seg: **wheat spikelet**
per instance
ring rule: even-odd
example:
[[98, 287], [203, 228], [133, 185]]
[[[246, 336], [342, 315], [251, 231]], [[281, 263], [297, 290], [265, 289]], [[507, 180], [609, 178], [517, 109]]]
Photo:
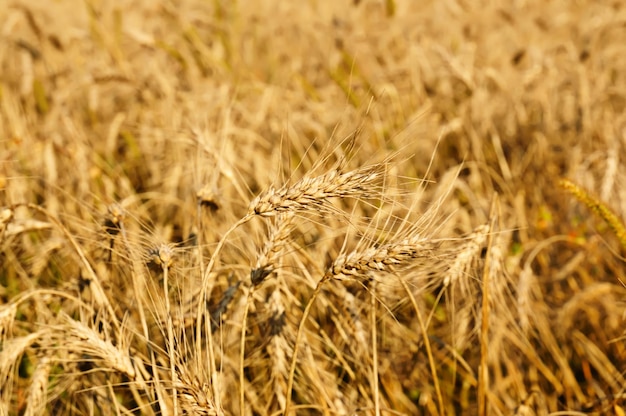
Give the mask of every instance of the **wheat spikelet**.
[[382, 179], [383, 175], [384, 164], [375, 164], [344, 173], [337, 169], [331, 171], [323, 175], [315, 177], [305, 177], [290, 186], [285, 186], [279, 189], [272, 188], [258, 196], [250, 204], [248, 210], [249, 214], [269, 217], [281, 212], [292, 211], [300, 211], [313, 208], [325, 211], [330, 209], [327, 199], [338, 197], [345, 198], [376, 198], [380, 195], [379, 188], [376, 184]]
[[158, 266], [160, 268], [168, 268], [172, 266], [174, 262], [175, 255], [173, 246], [169, 244], [163, 244], [152, 248], [148, 251], [149, 263], [151, 265], [154, 267]]
[[118, 234], [121, 228], [126, 215], [124, 208], [118, 203], [111, 203], [107, 208], [107, 212], [105, 218], [104, 225], [105, 231], [109, 234], [114, 235]]
[[515, 412], [514, 416], [536, 416], [536, 412], [532, 409], [532, 407], [526, 404], [521, 404], [523, 405], [518, 406]]
[[208, 184], [203, 187], [196, 193], [196, 197], [199, 205], [203, 207], [208, 208], [211, 213], [218, 211], [221, 205], [214, 185]]

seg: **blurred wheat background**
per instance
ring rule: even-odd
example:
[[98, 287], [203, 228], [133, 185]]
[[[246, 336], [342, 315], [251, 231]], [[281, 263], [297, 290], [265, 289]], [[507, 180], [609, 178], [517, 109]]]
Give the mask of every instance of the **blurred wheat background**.
[[59, 0], [46, 2], [3, 0], [0, 6], [0, 415], [533, 415], [626, 414], [626, 232], [626, 5], [619, 1], [346, 0], [342, 1]]

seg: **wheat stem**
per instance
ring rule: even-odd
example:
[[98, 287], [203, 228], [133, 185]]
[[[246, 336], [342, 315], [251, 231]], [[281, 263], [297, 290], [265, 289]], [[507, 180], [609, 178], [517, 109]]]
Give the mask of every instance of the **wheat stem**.
[[240, 394], [239, 398], [240, 402], [240, 414], [243, 416], [245, 413], [245, 390], [244, 386], [245, 378], [244, 372], [245, 364], [244, 366], [245, 354], [245, 343], [247, 323], [247, 319], [248, 313], [254, 290], [254, 287], [250, 287], [243, 313], [241, 333], [240, 346], [239, 369], [239, 374]]
[[159, 248], [159, 260], [161, 264], [163, 273], [163, 287], [165, 302], [166, 324], [166, 328], [168, 340], [168, 352], [170, 367], [170, 374], [172, 385], [172, 392], [173, 410], [174, 416], [178, 415], [177, 379], [176, 370], [176, 352], [174, 346], [173, 319], [172, 320], [171, 306], [169, 296], [169, 268], [172, 260], [171, 249], [165, 245]]
[[[196, 355], [197, 359], [201, 361], [202, 353], [202, 320], [206, 307], [206, 301], [209, 294], [207, 292], [208, 282], [212, 271], [220, 252], [224, 246], [226, 241], [230, 234], [236, 230], [240, 226], [249, 221], [254, 216], [248, 214], [231, 226], [224, 234], [218, 243], [211, 257], [202, 277], [201, 287], [196, 316], [196, 337], [195, 341]], [[205, 320], [205, 327], [209, 343], [208, 350], [209, 356], [208, 369], [211, 376], [214, 398], [217, 407], [220, 408], [219, 389], [219, 382], [217, 378], [217, 370], [214, 364], [213, 342], [211, 332], [211, 320], [209, 315]]]
[[478, 411], [479, 415], [484, 416], [488, 414], [489, 406], [488, 408], [487, 396], [489, 381], [488, 361], [489, 335], [490, 293], [490, 272], [493, 242], [493, 231], [496, 218], [494, 214], [498, 201], [496, 193], [492, 201], [489, 227], [487, 231], [487, 249], [483, 272], [482, 293], [482, 309], [481, 322], [480, 345], [480, 360], [478, 376], [478, 389], [477, 393], [478, 399]]
[[377, 337], [377, 323], [376, 308], [377, 308], [375, 291], [376, 283], [374, 279], [372, 282], [370, 298], [371, 337], [372, 349], [372, 380], [371, 380], [374, 392], [374, 399], [375, 415], [380, 416], [380, 400], [379, 383], [378, 360]]
[[286, 398], [285, 409], [283, 415], [288, 416], [291, 405], [291, 398], [297, 362], [297, 357], [301, 338], [304, 331], [304, 327], [312, 306], [315, 300], [321, 291], [323, 284], [330, 279], [331, 275], [325, 274], [317, 284], [312, 295], [305, 308], [297, 330], [293, 353], [291, 360], [290, 365], [286, 394]]
[[427, 355], [431, 373], [433, 378], [433, 382], [435, 393], [437, 397], [439, 414], [440, 416], [444, 416], [444, 404], [438, 377], [436, 365], [430, 343], [430, 339], [427, 330], [427, 328], [416, 300], [408, 285], [405, 280], [398, 276], [398, 279], [403, 287], [416, 313], [426, 352]]

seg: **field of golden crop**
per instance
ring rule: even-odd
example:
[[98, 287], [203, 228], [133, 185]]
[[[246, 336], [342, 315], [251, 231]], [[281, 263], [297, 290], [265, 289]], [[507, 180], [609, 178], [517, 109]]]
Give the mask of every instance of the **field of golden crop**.
[[153, 0], [5, 0], [0, 7], [0, 415], [537, 415], [626, 414], [626, 4], [620, 1], [568, 0], [362, 0], [250, 1]]

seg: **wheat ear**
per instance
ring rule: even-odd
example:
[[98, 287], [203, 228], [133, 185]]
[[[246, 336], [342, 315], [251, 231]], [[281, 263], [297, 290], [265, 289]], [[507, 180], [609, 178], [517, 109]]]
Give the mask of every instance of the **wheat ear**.
[[[454, 284], [459, 280], [462, 275], [466, 273], [473, 261], [480, 252], [487, 239], [489, 228], [488, 224], [482, 224], [474, 229], [474, 231], [467, 237], [467, 241], [457, 255], [449, 269], [449, 271], [444, 280], [444, 285], [449, 286]], [[460, 281], [464, 284], [464, 280]]]
[[595, 214], [599, 216], [605, 221], [615, 234], [620, 242], [623, 250], [626, 251], [626, 227], [623, 222], [608, 206], [593, 196], [585, 190], [567, 179], [562, 179], [558, 182], [560, 186], [590, 208]]
[[335, 278], [348, 275], [356, 276], [368, 271], [391, 271], [393, 267], [416, 259], [432, 257], [434, 249], [439, 245], [439, 241], [416, 235], [396, 242], [387, 243], [376, 247], [371, 247], [361, 251], [356, 250], [346, 254], [340, 254], [328, 269], [327, 274], [331, 277]]
[[180, 406], [183, 414], [206, 416], [213, 416], [222, 415], [210, 397], [211, 393], [210, 388], [207, 383], [200, 383], [197, 379], [187, 374], [183, 368], [179, 378]]
[[375, 164], [344, 173], [337, 169], [332, 170], [320, 176], [314, 177], [304, 177], [291, 186], [284, 186], [278, 189], [271, 188], [254, 199], [249, 206], [249, 214], [258, 215], [267, 217], [276, 215], [281, 212], [306, 210], [313, 207], [325, 211], [331, 209], [327, 199], [338, 197], [345, 198], [375, 198], [380, 196], [379, 187], [375, 185], [383, 177], [384, 164]]
[[49, 377], [51, 366], [50, 359], [44, 356], [40, 360], [31, 378], [31, 382], [28, 389], [27, 398], [27, 405], [23, 416], [34, 416], [44, 414], [45, 407], [47, 400], [47, 394]]

